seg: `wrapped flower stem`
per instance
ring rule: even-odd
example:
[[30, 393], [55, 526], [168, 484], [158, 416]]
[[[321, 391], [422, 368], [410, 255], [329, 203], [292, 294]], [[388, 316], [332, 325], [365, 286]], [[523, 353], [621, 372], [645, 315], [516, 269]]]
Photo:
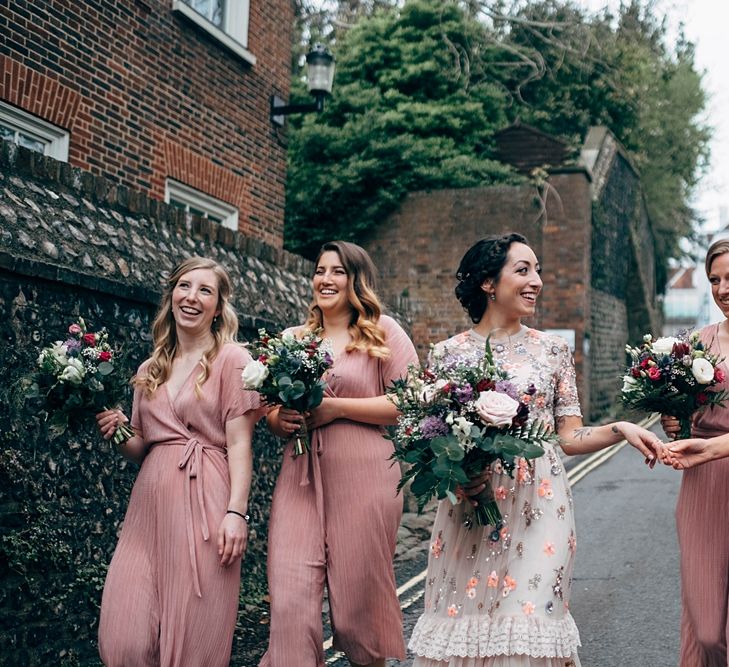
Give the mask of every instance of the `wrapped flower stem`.
[[[124, 444], [135, 435], [132, 429], [125, 423], [119, 423], [111, 438], [113, 444], [118, 446]], [[104, 410], [110, 410], [105, 405]]]
[[294, 444], [292, 456], [295, 458], [310, 451], [310, 437], [305, 420], [293, 436]]
[[496, 502], [491, 482], [487, 480], [485, 483], [485, 488], [476, 496], [471, 496], [471, 500], [478, 502], [474, 509], [476, 521], [480, 526], [494, 526], [497, 536], [503, 522], [503, 518]]

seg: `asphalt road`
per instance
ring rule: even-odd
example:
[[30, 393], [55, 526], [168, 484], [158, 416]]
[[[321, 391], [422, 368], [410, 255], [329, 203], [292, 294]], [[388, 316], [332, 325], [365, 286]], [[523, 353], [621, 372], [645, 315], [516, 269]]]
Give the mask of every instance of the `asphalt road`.
[[[573, 583], [571, 608], [581, 634], [582, 646], [580, 657], [583, 667], [671, 667], [677, 664], [679, 618], [680, 614], [679, 593], [678, 552], [673, 515], [681, 474], [662, 466], [649, 470], [633, 448], [627, 446], [573, 484], [578, 538], [577, 559]], [[422, 609], [422, 582], [400, 596], [404, 606], [404, 632], [407, 640]], [[411, 561], [397, 572], [399, 586], [426, 567], [426, 553], [420, 561]], [[348, 665], [346, 659], [329, 651], [327, 664], [342, 667]], [[413, 662], [409, 659], [404, 662], [392, 661], [391, 666], [409, 667]]]

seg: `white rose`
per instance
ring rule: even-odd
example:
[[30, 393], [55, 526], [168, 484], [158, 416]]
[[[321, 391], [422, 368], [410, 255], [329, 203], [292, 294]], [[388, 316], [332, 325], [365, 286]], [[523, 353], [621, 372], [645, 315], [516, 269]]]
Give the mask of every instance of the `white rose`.
[[630, 375], [625, 375], [623, 379], [622, 393], [628, 393], [635, 390], [638, 384], [635, 378]]
[[510, 426], [519, 409], [519, 403], [509, 396], [503, 393], [490, 390], [481, 392], [475, 404], [475, 408], [480, 418], [485, 424], [499, 427]]
[[58, 341], [51, 346], [50, 351], [51, 356], [56, 363], [62, 366], [66, 366], [68, 363], [67, 353], [67, 349], [63, 343]]
[[680, 342], [678, 338], [672, 337], [664, 337], [658, 339], [652, 344], [652, 348], [655, 354], [662, 355], [669, 355], [673, 348], [674, 344]]
[[693, 375], [699, 384], [709, 384], [714, 378], [714, 369], [710, 362], [703, 358], [697, 358], [692, 362], [691, 370]]
[[435, 383], [431, 384], [426, 384], [423, 389], [421, 393], [421, 401], [426, 404], [431, 402], [442, 388], [448, 384], [447, 380], [442, 379], [438, 379]]
[[257, 360], [254, 360], [247, 364], [242, 373], [242, 378], [243, 384], [246, 389], [253, 390], [258, 389], [269, 374], [269, 370], [265, 364]]
[[68, 361], [66, 366], [60, 376], [60, 380], [75, 385], [81, 384], [85, 373], [82, 363], [77, 359], [71, 357]]
[[296, 341], [296, 337], [293, 332], [286, 330], [288, 331], [284, 331], [281, 335], [281, 341], [286, 344], [290, 344], [295, 342]]

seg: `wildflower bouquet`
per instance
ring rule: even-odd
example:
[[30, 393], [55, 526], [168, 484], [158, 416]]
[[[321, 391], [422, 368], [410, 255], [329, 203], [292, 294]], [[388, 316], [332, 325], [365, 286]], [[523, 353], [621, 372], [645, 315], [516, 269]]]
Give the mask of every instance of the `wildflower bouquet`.
[[[329, 342], [321, 339], [316, 333], [306, 331], [300, 339], [288, 331], [279, 336], [269, 335], [265, 329], [260, 329], [258, 338], [248, 346], [254, 359], [245, 368], [242, 374], [243, 384], [246, 389], [258, 391], [269, 404], [277, 404], [303, 413], [316, 407], [322, 403], [326, 383], [322, 378], [325, 371], [333, 365], [333, 359]], [[294, 436], [294, 457], [309, 451], [309, 439], [305, 423]]]
[[630, 358], [630, 363], [624, 376], [621, 392], [622, 402], [627, 408], [676, 416], [681, 424], [679, 438], [691, 437], [691, 417], [695, 412], [708, 406], [721, 405], [729, 398], [729, 391], [710, 389], [725, 380], [725, 375], [719, 364], [722, 360], [705, 348], [697, 332], [693, 332], [690, 336], [654, 338], [648, 333], [639, 347], [626, 346], [626, 351]]
[[[395, 448], [393, 458], [409, 465], [398, 486], [398, 491], [412, 478], [411, 490], [417, 499], [419, 511], [434, 494], [440, 499], [447, 497], [453, 503], [457, 503], [460, 486], [481, 473], [488, 466], [498, 461], [510, 476], [519, 464], [544, 454], [542, 444], [555, 438], [546, 425], [535, 421], [529, 425], [529, 408], [519, 397], [516, 387], [510, 382], [508, 374], [495, 365], [488, 340], [484, 355], [479, 359], [460, 359], [432, 354], [429, 366], [424, 369], [411, 367], [408, 377], [395, 383], [387, 392], [401, 412], [397, 425], [388, 429]], [[502, 519], [491, 485], [487, 482], [487, 488], [480, 494], [475, 512], [477, 524], [494, 526], [493, 539], [498, 540]]]
[[[109, 344], [107, 331], [103, 329], [96, 332], [89, 331], [84, 320], [80, 318], [68, 327], [68, 338], [42, 349], [37, 361], [37, 369], [24, 379], [25, 397], [31, 399], [43, 397], [52, 431], [55, 435], [63, 435], [71, 421], [88, 417], [119, 403], [125, 396], [128, 383], [125, 378], [120, 378], [116, 364], [120, 353]], [[112, 437], [113, 444], [121, 444], [134, 435], [131, 429], [122, 423]]]

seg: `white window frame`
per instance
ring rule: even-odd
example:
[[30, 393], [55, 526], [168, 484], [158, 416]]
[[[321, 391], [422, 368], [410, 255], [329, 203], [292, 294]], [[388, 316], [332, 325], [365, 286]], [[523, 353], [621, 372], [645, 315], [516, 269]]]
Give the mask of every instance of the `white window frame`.
[[61, 128], [9, 104], [0, 101], [0, 124], [13, 130], [17, 133], [21, 133], [44, 144], [44, 154], [60, 161], [67, 162], [69, 151], [69, 133]]
[[187, 213], [191, 207], [221, 219], [221, 225], [238, 232], [238, 224], [239, 212], [236, 207], [178, 181], [168, 178], [165, 187], [165, 202], [169, 204], [173, 200], [184, 205]]
[[205, 31], [213, 38], [238, 56], [252, 65], [256, 65], [256, 58], [248, 49], [248, 35], [250, 0], [225, 0], [223, 7], [223, 24], [220, 28], [190, 6], [185, 0], [172, 0], [172, 9], [192, 22]]

